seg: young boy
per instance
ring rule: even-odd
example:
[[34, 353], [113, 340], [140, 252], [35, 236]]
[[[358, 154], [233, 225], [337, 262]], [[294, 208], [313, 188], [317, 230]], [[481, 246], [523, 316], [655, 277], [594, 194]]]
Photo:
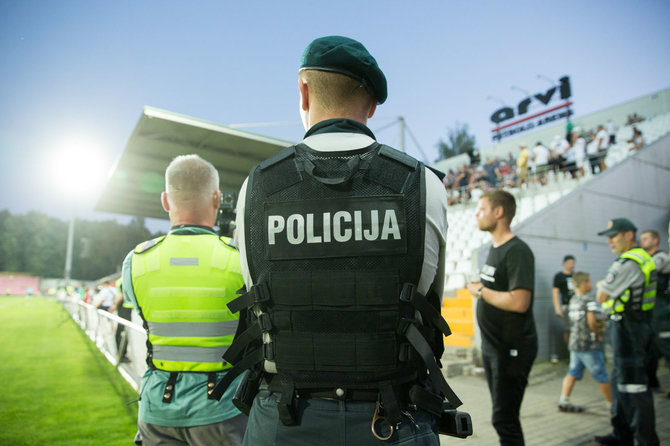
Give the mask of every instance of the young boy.
[[578, 272], [573, 275], [573, 282], [575, 289], [575, 294], [570, 300], [568, 308], [568, 315], [570, 322], [570, 333], [569, 340], [570, 360], [569, 369], [563, 381], [562, 390], [558, 405], [559, 412], [583, 412], [583, 407], [572, 405], [569, 398], [573, 387], [576, 381], [582, 378], [584, 367], [588, 369], [597, 383], [607, 403], [611, 405], [611, 390], [607, 373], [604, 362], [604, 357], [601, 344], [602, 338], [602, 324], [599, 324], [600, 306], [594, 297], [589, 295], [592, 290], [592, 282], [590, 276], [583, 272]]

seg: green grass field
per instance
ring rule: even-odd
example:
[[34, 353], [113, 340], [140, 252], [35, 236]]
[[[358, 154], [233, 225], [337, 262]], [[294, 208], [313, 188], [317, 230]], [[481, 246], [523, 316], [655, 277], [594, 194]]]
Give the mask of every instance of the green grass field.
[[60, 304], [38, 297], [0, 297], [0, 441], [1, 445], [130, 445], [136, 432], [137, 404], [126, 404], [137, 399], [137, 394], [76, 324]]

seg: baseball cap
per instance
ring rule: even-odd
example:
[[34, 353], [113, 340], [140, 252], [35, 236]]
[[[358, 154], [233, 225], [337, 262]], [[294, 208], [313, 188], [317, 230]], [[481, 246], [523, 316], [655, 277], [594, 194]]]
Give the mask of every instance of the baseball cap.
[[597, 233], [599, 235], [612, 236], [617, 234], [621, 232], [630, 231], [635, 232], [637, 229], [633, 223], [629, 220], [625, 218], [616, 218], [609, 221], [607, 229]]
[[305, 49], [302, 56], [300, 69], [311, 69], [334, 72], [346, 75], [361, 82], [372, 91], [379, 104], [383, 103], [387, 98], [387, 82], [385, 77], [374, 58], [361, 43], [353, 39], [341, 36], [326, 36], [314, 40]]

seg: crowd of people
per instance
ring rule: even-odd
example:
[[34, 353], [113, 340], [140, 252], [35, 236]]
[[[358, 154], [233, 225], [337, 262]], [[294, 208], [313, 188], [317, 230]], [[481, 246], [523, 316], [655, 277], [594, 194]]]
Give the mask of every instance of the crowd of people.
[[[534, 184], [540, 186], [548, 184], [550, 172], [557, 178], [578, 178], [588, 175], [595, 175], [607, 169], [605, 161], [608, 148], [616, 143], [617, 126], [610, 119], [604, 124], [588, 130], [568, 125], [565, 136], [556, 135], [547, 146], [539, 140], [532, 148], [520, 144], [517, 154], [510, 152], [507, 158], [488, 157], [484, 163], [478, 150], [473, 149], [468, 152], [470, 163], [462, 166], [456, 170], [450, 169], [443, 180], [448, 196], [448, 205], [469, 202], [475, 189], [483, 191], [500, 188], [527, 188]], [[643, 132], [633, 125], [633, 137], [627, 141], [631, 152], [644, 146]]]
[[[655, 424], [654, 402], [652, 392], [661, 390], [657, 375], [659, 358], [664, 357], [670, 366], [670, 318], [668, 314], [670, 267], [670, 257], [659, 249], [660, 234], [655, 230], [643, 231], [638, 245], [635, 225], [626, 218], [614, 218], [598, 235], [607, 237], [610, 250], [619, 256], [611, 265], [606, 276], [594, 284], [591, 276], [584, 271], [575, 272], [575, 256], [567, 255], [563, 260], [563, 269], [555, 275], [553, 297], [556, 317], [561, 320], [570, 354], [570, 363], [560, 391], [558, 409], [562, 412], [581, 412], [584, 408], [571, 404], [570, 397], [576, 382], [582, 378], [585, 368], [592, 374], [610, 408], [612, 433], [594, 437], [596, 443], [604, 445], [659, 445]], [[508, 192], [500, 190], [486, 191], [479, 199], [476, 217], [479, 230], [490, 232], [493, 242], [478, 280], [468, 283], [467, 290], [478, 300], [476, 313], [482, 340], [481, 348], [482, 360], [492, 400], [492, 422], [502, 444], [524, 445], [524, 437], [519, 415], [528, 377], [537, 353], [537, 332], [532, 311], [535, 280], [535, 257], [530, 247], [509, 229], [516, 212], [515, 198]], [[613, 354], [612, 376], [607, 373], [603, 351], [604, 334], [606, 325]]]

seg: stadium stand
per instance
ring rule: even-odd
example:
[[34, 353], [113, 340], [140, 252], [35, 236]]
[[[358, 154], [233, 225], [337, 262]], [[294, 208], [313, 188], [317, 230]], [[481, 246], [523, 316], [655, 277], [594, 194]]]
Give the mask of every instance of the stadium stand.
[[23, 274], [9, 273], [0, 273], [0, 292], [4, 295], [27, 295], [30, 288], [34, 294], [39, 292], [40, 277], [32, 276]]
[[[449, 226], [447, 240], [448, 261], [445, 282], [445, 290], [452, 293], [457, 289], [463, 287], [469, 273], [473, 272], [470, 259], [472, 252], [480, 248], [486, 241], [487, 235], [477, 230], [475, 216], [477, 200], [480, 194], [474, 193], [469, 202], [450, 206], [447, 214]], [[512, 228], [569, 193], [577, 187], [596, 177], [588, 173], [583, 177], [575, 179], [552, 173], [546, 186], [531, 186], [527, 189], [505, 188], [517, 198], [517, 214], [512, 224]], [[649, 145], [670, 132], [670, 112], [636, 124], [645, 137], [645, 145]], [[632, 127], [627, 126], [619, 129], [617, 136], [617, 143], [609, 148], [605, 160], [608, 167], [612, 167], [623, 161], [632, 154], [629, 150], [631, 143], [627, 142], [632, 136]]]

